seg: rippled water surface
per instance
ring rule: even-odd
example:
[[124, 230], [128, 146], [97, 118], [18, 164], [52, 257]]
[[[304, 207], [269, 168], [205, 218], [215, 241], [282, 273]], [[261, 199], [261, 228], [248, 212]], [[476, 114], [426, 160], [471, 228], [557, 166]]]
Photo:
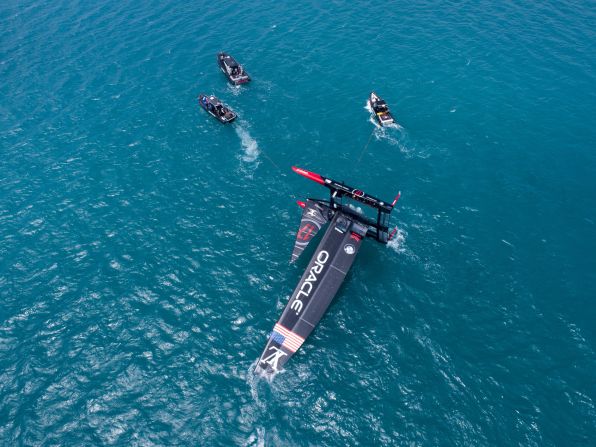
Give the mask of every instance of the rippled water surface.
[[[596, 263], [595, 46], [596, 12], [591, 2], [272, 2], [6, 1], [0, 7], [0, 445], [181, 445], [462, 445], [588, 445], [596, 440]], [[309, 196], [324, 197], [325, 191], [290, 171], [293, 164], [354, 184], [389, 201], [399, 189], [403, 195], [393, 220], [399, 227], [398, 238], [386, 247], [367, 240], [328, 314], [285, 370], [271, 384], [254, 378], [251, 371], [307, 260], [287, 265], [300, 212], [294, 201]], [[216, 67], [215, 53], [226, 49], [244, 63], [254, 82], [241, 88], [230, 87]], [[199, 92], [217, 94], [240, 115], [235, 124], [222, 127], [196, 105]], [[363, 106], [373, 88], [390, 103], [399, 125], [378, 129]]]

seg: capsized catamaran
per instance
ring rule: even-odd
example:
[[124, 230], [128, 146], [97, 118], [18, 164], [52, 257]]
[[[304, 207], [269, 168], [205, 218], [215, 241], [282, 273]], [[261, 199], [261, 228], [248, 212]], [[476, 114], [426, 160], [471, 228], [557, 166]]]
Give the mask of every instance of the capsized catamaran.
[[[305, 202], [297, 202], [303, 209], [302, 216], [290, 262], [294, 262], [302, 253], [306, 247], [324, 225], [330, 223], [306, 269], [278, 321], [274, 326], [264, 350], [255, 368], [255, 373], [269, 378], [282, 369], [284, 365], [300, 347], [316, 326], [326, 311], [353, 263], [363, 238], [369, 237], [385, 244], [395, 235], [397, 227], [390, 234], [388, 225], [390, 215], [401, 194], [398, 194], [392, 202], [388, 203], [367, 194], [360, 190], [301, 168], [292, 167], [295, 172], [330, 189], [330, 197], [328, 201], [310, 198]], [[376, 220], [368, 217], [358, 209], [343, 201], [344, 198], [354, 200], [378, 211]]]

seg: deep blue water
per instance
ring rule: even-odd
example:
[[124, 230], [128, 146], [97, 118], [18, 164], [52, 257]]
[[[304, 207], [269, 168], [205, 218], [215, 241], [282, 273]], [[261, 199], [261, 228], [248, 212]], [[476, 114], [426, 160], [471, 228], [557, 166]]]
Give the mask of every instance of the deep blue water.
[[[261, 2], [5, 1], [0, 6], [0, 445], [17, 445], [299, 445], [593, 445], [596, 434], [596, 126], [596, 9], [593, 2]], [[295, 199], [326, 195], [323, 189], [290, 172], [294, 164], [349, 183], [390, 201], [399, 189], [403, 194], [393, 220], [399, 227], [398, 240], [386, 247], [368, 240], [327, 315], [284, 372], [271, 383], [256, 380], [250, 372], [307, 261], [287, 265], [300, 212]], [[239, 113], [239, 122], [225, 128], [200, 110], [195, 100], [199, 92], [215, 93]], [[246, 87], [232, 88], [215, 66], [215, 53], [226, 49], [244, 64], [254, 81]], [[382, 130], [373, 127], [364, 102], [373, 88], [389, 102], [400, 126]]]

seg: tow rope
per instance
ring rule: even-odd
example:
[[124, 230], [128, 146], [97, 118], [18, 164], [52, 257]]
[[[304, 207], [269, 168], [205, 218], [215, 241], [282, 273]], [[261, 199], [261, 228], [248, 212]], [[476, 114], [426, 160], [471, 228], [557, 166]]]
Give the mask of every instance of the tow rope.
[[359, 163], [360, 162], [363, 155], [367, 149], [375, 132], [376, 128], [376, 125], [371, 132], [367, 142], [361, 152], [358, 158], [357, 163]]

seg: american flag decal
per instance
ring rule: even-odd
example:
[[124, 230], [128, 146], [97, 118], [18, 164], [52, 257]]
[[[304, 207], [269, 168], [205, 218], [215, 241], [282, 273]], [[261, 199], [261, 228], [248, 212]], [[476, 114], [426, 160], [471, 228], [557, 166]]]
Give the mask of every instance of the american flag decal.
[[271, 334], [270, 339], [278, 343], [283, 347], [286, 348], [292, 352], [296, 352], [300, 347], [304, 341], [304, 339], [278, 323], [276, 323], [273, 331]]

